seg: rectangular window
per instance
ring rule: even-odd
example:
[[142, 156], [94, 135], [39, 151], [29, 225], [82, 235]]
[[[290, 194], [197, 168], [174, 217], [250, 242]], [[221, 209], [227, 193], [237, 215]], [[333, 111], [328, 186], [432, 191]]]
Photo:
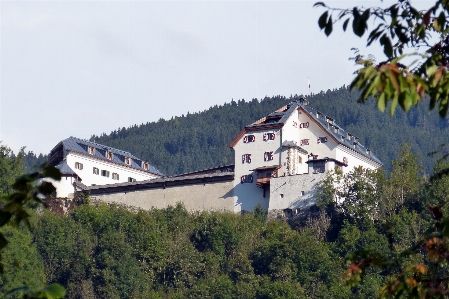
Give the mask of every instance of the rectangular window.
[[143, 164], [143, 166], [144, 170], [148, 170], [149, 168], [149, 164], [146, 162], [141, 163]]
[[319, 144], [322, 143], [326, 143], [328, 141], [327, 138], [328, 137], [318, 137], [317, 143]]
[[133, 177], [128, 177], [128, 182], [134, 182], [137, 180], [133, 178], [131, 178]]
[[313, 169], [314, 173], [324, 173], [325, 171], [325, 162], [323, 161], [318, 161], [313, 163]]
[[108, 160], [112, 160], [113, 158], [113, 153], [111, 152], [106, 152], [106, 155]]
[[112, 179], [115, 180], [119, 180], [119, 174], [117, 173], [112, 173]]
[[105, 177], [109, 177], [110, 176], [110, 172], [106, 170], [102, 170], [101, 173], [101, 175]]
[[245, 175], [241, 176], [241, 182], [242, 184], [247, 183], [253, 183], [253, 176], [251, 175]]
[[90, 155], [94, 155], [95, 153], [95, 148], [91, 146], [88, 147], [88, 152]]
[[125, 157], [125, 164], [130, 165], [131, 165], [131, 159], [129, 157]]
[[93, 174], [98, 175], [99, 175], [99, 169], [95, 167], [93, 167]]
[[248, 135], [244, 137], [243, 141], [244, 143], [248, 143], [255, 142], [255, 136], [253, 135]]
[[83, 169], [83, 164], [78, 162], [75, 162], [75, 168], [81, 170]]
[[271, 152], [265, 152], [264, 155], [264, 161], [270, 161], [274, 159], [274, 156], [273, 151], [269, 151]]
[[307, 145], [309, 145], [309, 139], [304, 139], [300, 141], [300, 146]]
[[242, 164], [246, 164], [244, 163], [250, 164], [251, 162], [251, 154], [246, 154], [242, 155]]
[[275, 140], [275, 133], [264, 133], [263, 136], [263, 140], [266, 141], [271, 140]]

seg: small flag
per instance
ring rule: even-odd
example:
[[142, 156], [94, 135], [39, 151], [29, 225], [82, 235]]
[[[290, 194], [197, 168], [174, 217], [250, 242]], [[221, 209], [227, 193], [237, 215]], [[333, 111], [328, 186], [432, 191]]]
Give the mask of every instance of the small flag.
[[310, 87], [311, 89], [310, 82], [310, 78], [308, 78], [308, 84], [309, 94], [311, 94], [311, 92]]

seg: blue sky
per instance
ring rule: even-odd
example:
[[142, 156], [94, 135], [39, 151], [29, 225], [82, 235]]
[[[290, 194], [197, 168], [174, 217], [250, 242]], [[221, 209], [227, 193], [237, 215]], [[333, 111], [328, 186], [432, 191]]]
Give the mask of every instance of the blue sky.
[[[317, 21], [323, 10], [311, 7], [317, 1], [289, 1], [2, 1], [0, 5], [0, 141], [17, 151], [22, 145], [37, 153], [47, 153], [61, 140], [71, 136], [88, 139], [92, 134], [108, 133], [115, 129], [206, 109], [216, 104], [220, 105], [231, 100], [259, 98], [266, 96], [308, 93], [307, 80], [310, 76], [312, 92], [337, 88], [350, 83], [355, 66], [348, 58], [352, 55], [351, 47], [364, 48], [366, 42], [350, 33], [343, 34], [340, 26], [335, 28], [335, 33], [328, 38], [318, 28]], [[351, 7], [361, 1], [326, 1], [334, 7]], [[390, 6], [394, 1], [362, 1], [365, 6], [380, 5]], [[430, 1], [414, 1], [418, 7], [428, 8]], [[381, 56], [380, 48], [371, 48], [363, 51]]]

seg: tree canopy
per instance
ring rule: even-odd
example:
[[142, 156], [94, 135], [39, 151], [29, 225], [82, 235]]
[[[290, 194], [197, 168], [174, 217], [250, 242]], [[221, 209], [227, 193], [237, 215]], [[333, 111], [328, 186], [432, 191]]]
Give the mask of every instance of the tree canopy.
[[[410, 0], [398, 0], [396, 4], [386, 7], [370, 7], [358, 6], [351, 8], [335, 8], [328, 6], [323, 2], [317, 2], [314, 6], [327, 9], [319, 18], [318, 25], [328, 35], [332, 34], [335, 23], [342, 22], [342, 27], [345, 32], [350, 24], [354, 34], [360, 37], [366, 37], [367, 46], [378, 43], [382, 46], [385, 56], [385, 60], [378, 62], [371, 57], [366, 57], [357, 53], [355, 60], [357, 64], [361, 66], [351, 84], [351, 89], [357, 88], [362, 91], [358, 100], [364, 103], [371, 95], [376, 98], [379, 109], [383, 111], [390, 105], [390, 113], [393, 114], [398, 104], [403, 110], [408, 111], [411, 107], [419, 104], [424, 98], [425, 93], [429, 95], [429, 107], [432, 111], [436, 106], [440, 116], [445, 117], [448, 111], [449, 91], [449, 74], [448, 70], [449, 62], [449, 2], [444, 0], [435, 1], [428, 10], [421, 11], [414, 7]], [[407, 63], [405, 58], [413, 58], [411, 63]], [[367, 24], [374, 24], [371, 29]]]

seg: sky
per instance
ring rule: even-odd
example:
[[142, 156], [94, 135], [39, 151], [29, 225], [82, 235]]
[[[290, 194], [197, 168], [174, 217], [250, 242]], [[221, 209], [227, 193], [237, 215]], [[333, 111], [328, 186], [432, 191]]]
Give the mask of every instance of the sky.
[[[297, 0], [287, 1], [76, 1], [0, 1], [0, 140], [15, 151], [25, 145], [27, 151], [46, 154], [60, 141], [70, 136], [88, 139], [94, 134], [109, 133], [115, 129], [205, 110], [214, 105], [221, 105], [232, 100], [260, 98], [277, 95], [308, 94], [308, 78], [310, 78], [311, 92], [317, 93], [349, 84], [356, 69], [353, 61], [349, 61], [353, 47], [365, 49], [366, 41], [355, 36], [352, 32], [344, 34], [339, 24], [332, 35], [328, 38], [319, 28], [316, 21], [325, 10], [312, 7], [316, 1]], [[349, 7], [360, 5], [360, 1], [332, 1], [324, 1], [335, 7]], [[364, 1], [364, 6], [391, 5], [394, 1]], [[382, 50], [371, 47], [361, 51], [381, 57]], [[415, 6], [428, 8], [430, 1], [414, 1]]]

